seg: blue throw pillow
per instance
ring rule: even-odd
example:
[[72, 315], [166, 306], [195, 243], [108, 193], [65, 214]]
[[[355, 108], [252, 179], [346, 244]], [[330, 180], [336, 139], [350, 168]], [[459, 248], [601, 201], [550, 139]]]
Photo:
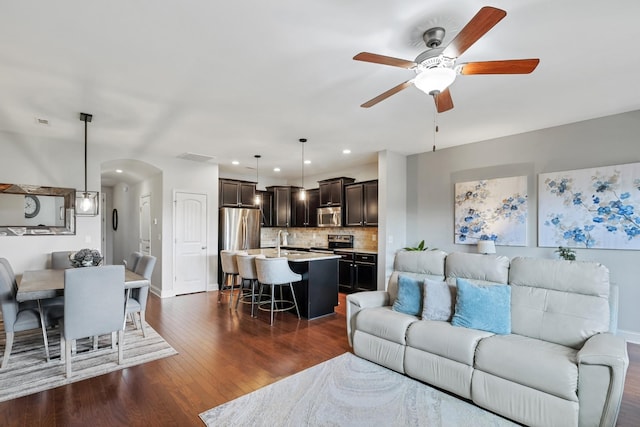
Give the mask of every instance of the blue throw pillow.
[[482, 330], [499, 334], [511, 334], [511, 286], [498, 284], [485, 286], [472, 284], [466, 280], [457, 278], [457, 298], [455, 312], [452, 321], [452, 325]]
[[403, 275], [399, 275], [398, 282], [398, 295], [392, 307], [393, 310], [403, 313], [416, 316], [420, 314], [422, 310], [422, 293], [423, 281], [411, 278]]

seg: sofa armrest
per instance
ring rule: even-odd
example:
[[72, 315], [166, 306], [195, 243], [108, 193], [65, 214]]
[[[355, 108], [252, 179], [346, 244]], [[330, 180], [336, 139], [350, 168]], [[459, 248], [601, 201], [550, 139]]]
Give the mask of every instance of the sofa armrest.
[[[624, 339], [609, 333], [601, 333], [593, 336], [587, 340], [582, 348], [577, 352], [577, 361], [579, 365], [579, 380], [580, 412], [593, 411], [596, 407], [601, 415], [599, 426], [610, 426], [615, 425], [618, 415], [623, 393], [626, 373], [629, 363], [626, 343]], [[606, 373], [603, 381], [602, 372]]]
[[348, 340], [351, 347], [352, 345], [352, 336], [355, 325], [355, 318], [357, 313], [362, 309], [370, 307], [381, 307], [389, 305], [389, 295], [387, 291], [367, 291], [365, 292], [360, 292], [347, 295], [346, 320]]

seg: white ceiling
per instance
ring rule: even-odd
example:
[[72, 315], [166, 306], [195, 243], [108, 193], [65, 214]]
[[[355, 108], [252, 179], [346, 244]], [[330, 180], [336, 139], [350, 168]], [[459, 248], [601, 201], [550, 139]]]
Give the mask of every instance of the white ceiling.
[[[294, 177], [300, 174], [300, 137], [307, 137], [306, 157], [313, 162], [304, 169], [310, 176], [375, 161], [377, 151], [387, 149], [406, 154], [429, 151], [433, 141], [433, 100], [413, 86], [367, 110], [358, 105], [412, 77], [413, 71], [351, 60], [360, 50], [412, 60], [425, 49], [420, 34], [436, 24], [447, 29], [446, 45], [484, 4], [505, 9], [508, 16], [461, 56], [460, 62], [540, 57], [540, 64], [533, 74], [510, 76], [459, 76], [450, 89], [456, 108], [439, 116], [438, 148], [443, 148], [622, 112], [640, 109], [639, 55], [635, 45], [640, 38], [640, 1], [618, 0], [606, 3], [592, 0], [450, 1], [327, 0], [231, 1], [112, 0], [107, 2], [23, 0], [4, 3], [0, 15], [0, 130], [76, 141], [83, 126], [77, 117], [80, 111], [95, 115], [89, 129], [90, 145], [106, 144], [115, 150], [175, 157], [186, 152], [215, 156], [223, 171], [232, 171], [230, 160], [240, 160], [239, 168], [255, 166], [254, 154], [261, 154], [260, 175], [267, 175], [273, 167], [280, 166], [282, 177]], [[36, 125], [36, 117], [49, 120], [49, 126]], [[340, 153], [345, 147], [353, 151], [348, 157]]]

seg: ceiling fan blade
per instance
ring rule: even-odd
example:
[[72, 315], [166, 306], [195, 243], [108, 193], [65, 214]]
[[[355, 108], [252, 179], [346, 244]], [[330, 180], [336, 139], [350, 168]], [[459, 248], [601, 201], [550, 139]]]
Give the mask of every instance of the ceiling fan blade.
[[443, 52], [443, 55], [450, 58], [458, 58], [471, 46], [501, 20], [506, 16], [506, 11], [488, 6], [485, 6], [474, 16], [452, 41]]
[[438, 111], [440, 113], [453, 109], [453, 103], [452, 98], [450, 92], [447, 87], [445, 90], [434, 96], [434, 100]]
[[412, 85], [412, 79], [396, 86], [389, 90], [368, 101], [361, 105], [361, 107], [366, 108], [372, 107], [374, 105], [380, 102], [406, 88]]
[[529, 74], [536, 68], [540, 60], [536, 58], [537, 59], [504, 60], [497, 61], [475, 62], [460, 64], [461, 66], [460, 74], [465, 75], [492, 74]]
[[375, 63], [392, 66], [409, 69], [413, 68], [417, 65], [415, 62], [397, 58], [385, 56], [367, 52], [362, 52], [358, 54], [352, 59], [361, 61]]

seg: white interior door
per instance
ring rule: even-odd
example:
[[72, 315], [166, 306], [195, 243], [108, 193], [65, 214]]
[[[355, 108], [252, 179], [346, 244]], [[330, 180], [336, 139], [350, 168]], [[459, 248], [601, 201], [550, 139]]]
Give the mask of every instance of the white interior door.
[[176, 192], [175, 199], [175, 216], [174, 220], [175, 230], [174, 269], [175, 267], [174, 290], [177, 295], [189, 293], [206, 291], [207, 279], [207, 195], [203, 194]]
[[151, 195], [144, 195], [140, 197], [139, 214], [140, 218], [139, 219], [140, 229], [139, 236], [139, 251], [145, 255], [151, 255]]

